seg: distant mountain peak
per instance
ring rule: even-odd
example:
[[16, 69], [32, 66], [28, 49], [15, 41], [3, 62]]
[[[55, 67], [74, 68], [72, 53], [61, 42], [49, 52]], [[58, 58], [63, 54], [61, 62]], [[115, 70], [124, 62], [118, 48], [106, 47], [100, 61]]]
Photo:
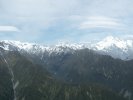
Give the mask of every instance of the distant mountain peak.
[[107, 37], [101, 41], [97, 43], [96, 44], [96, 48], [97, 46], [98, 50], [100, 50], [108, 48], [112, 46], [115, 46], [122, 49], [124, 48], [125, 49], [127, 45], [126, 41], [120, 39], [112, 36], [108, 36], [110, 37]]
[[32, 54], [35, 54], [47, 52], [47, 53], [52, 54], [53, 52], [58, 54], [64, 52], [64, 53], [71, 52], [76, 51], [74, 50], [79, 50], [87, 48], [93, 50], [97, 52], [102, 52], [102, 54], [110, 55], [111, 56], [115, 58], [119, 58], [124, 60], [128, 58], [129, 59], [133, 59], [133, 40], [126, 40], [120, 39], [116, 37], [110, 36], [107, 37], [100, 41], [95, 43], [95, 42], [82, 43], [76, 44], [78, 43], [66, 43], [62, 42], [58, 44], [54, 45], [49, 45], [51, 46], [45, 45], [46, 46], [33, 43], [29, 43], [25, 42], [24, 43], [19, 41], [12, 41], [8, 40], [0, 41], [0, 48], [4, 48], [3, 49], [12, 51], [13, 50], [21, 51], [25, 51]]
[[33, 45], [34, 45], [36, 44], [25, 42], [23, 42], [11, 40], [4, 40], [0, 41], [0, 42], [5, 44], [4, 45], [5, 47], [9, 47], [5, 49], [10, 50], [10, 46], [13, 46], [19, 49], [26, 49], [24, 50], [29, 49], [31, 49]]

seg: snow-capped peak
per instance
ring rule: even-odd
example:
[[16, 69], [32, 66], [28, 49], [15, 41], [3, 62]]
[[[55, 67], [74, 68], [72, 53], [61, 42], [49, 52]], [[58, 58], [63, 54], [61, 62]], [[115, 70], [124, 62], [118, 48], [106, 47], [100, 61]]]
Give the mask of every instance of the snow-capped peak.
[[119, 58], [124, 60], [128, 60], [133, 59], [133, 40], [127, 40], [121, 39], [111, 36], [104, 38], [103, 40], [93, 45], [94, 50], [102, 52], [102, 54], [110, 55], [111, 56], [115, 58]]
[[10, 50], [10, 45], [16, 47], [16, 48], [21, 50], [22, 49], [28, 50], [32, 48], [34, 44], [25, 42], [24, 43], [19, 41], [7, 40], [2, 40], [4, 41], [0, 41], [2, 43], [4, 43], [4, 45], [6, 48], [6, 50]]
[[84, 44], [71, 43], [65, 42], [60, 42], [56, 45], [55, 46], [55, 47], [59, 47], [70, 48], [76, 50], [76, 49], [80, 49], [84, 48]]
[[98, 50], [102, 50], [114, 47], [117, 48], [124, 50], [128, 48], [128, 47], [132, 47], [133, 45], [133, 41], [131, 40], [123, 40], [116, 37], [110, 36], [108, 37], [107, 37], [101, 41], [97, 43], [95, 44], [97, 45], [95, 45]]

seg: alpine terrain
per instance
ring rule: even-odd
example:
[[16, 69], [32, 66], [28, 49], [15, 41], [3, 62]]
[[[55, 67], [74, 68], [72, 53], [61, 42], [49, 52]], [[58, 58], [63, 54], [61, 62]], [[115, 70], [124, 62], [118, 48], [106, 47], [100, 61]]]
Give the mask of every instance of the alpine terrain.
[[14, 41], [6, 40], [0, 41], [0, 100], [133, 100], [133, 40], [120, 39], [116, 37], [109, 36], [102, 40], [97, 42], [79, 43], [60, 43], [56, 45], [41, 45], [33, 43], [23, 43], [18, 41]]

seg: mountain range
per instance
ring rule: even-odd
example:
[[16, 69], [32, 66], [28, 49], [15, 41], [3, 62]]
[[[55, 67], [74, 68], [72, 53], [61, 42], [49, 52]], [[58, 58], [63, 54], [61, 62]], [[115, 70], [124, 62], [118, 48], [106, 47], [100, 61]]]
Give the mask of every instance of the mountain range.
[[133, 100], [132, 93], [133, 95], [133, 40], [125, 40], [110, 36], [102, 40], [103, 41], [76, 44], [72, 43], [60, 43], [56, 45], [41, 45], [33, 43], [22, 43], [24, 42], [6, 40], [0, 41], [0, 96], [0, 100]]
[[85, 48], [96, 51], [98, 53], [108, 55], [113, 57], [114, 58], [118, 58], [124, 60], [129, 60], [133, 59], [133, 40], [129, 39], [130, 40], [123, 40], [116, 37], [110, 36], [107, 37], [101, 41], [96, 42], [92, 43], [93, 42], [83, 43], [75, 44], [77, 43], [59, 43], [56, 45], [41, 45], [33, 43], [23, 43], [19, 41], [14, 41], [6, 40], [0, 41], [0, 47], [4, 49], [5, 50], [14, 51], [25, 51], [31, 54], [45, 53], [46, 52], [50, 54], [54, 52], [58, 53], [67, 52], [74, 52], [76, 50], [87, 49]]

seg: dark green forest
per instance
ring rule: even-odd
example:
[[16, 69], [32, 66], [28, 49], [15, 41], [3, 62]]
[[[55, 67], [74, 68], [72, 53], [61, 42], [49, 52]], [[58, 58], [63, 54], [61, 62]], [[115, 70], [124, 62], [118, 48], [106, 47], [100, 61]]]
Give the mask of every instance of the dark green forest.
[[[115, 59], [109, 56], [104, 55], [100, 55], [88, 49], [79, 50], [71, 54], [71, 53], [57, 55], [53, 53], [51, 56], [45, 55], [42, 61], [38, 61], [38, 58], [34, 56], [28, 56], [30, 55], [25, 56], [21, 55], [18, 51], [11, 51], [9, 52], [1, 50], [2, 54], [0, 58], [0, 100], [131, 100], [133, 99], [131, 95], [133, 91], [133, 69], [132, 64], [133, 66], [133, 61], [123, 61], [119, 59]], [[10, 74], [12, 69], [13, 74], [14, 75]]]

